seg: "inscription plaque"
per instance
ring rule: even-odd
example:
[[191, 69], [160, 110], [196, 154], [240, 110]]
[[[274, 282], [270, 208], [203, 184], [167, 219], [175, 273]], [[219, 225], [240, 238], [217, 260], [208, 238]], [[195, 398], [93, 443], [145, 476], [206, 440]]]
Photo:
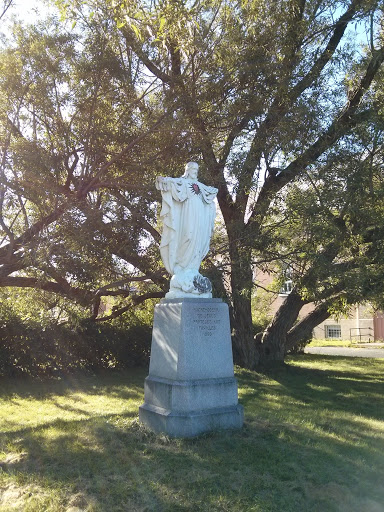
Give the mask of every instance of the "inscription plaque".
[[205, 338], [209, 338], [213, 336], [217, 328], [220, 324], [220, 320], [217, 318], [218, 314], [218, 311], [216, 307], [197, 307], [193, 308], [195, 315], [193, 322], [194, 326], [196, 327], [199, 334]]

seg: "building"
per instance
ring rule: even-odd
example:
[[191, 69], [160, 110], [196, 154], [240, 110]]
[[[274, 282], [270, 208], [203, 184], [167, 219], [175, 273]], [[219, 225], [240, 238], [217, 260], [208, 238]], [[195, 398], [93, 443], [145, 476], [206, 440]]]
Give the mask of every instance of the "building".
[[[384, 312], [374, 312], [370, 304], [364, 305], [357, 305], [351, 308], [349, 315], [336, 318], [330, 317], [316, 327], [313, 331], [313, 339], [331, 339], [350, 340], [356, 342], [362, 342], [379, 341], [384, 340]], [[273, 316], [287, 296], [292, 290], [293, 284], [289, 274], [283, 284], [278, 294], [271, 293], [270, 312]], [[270, 288], [273, 280], [273, 275], [256, 270], [255, 277], [256, 281], [266, 290]], [[300, 313], [299, 318], [303, 318], [314, 309], [313, 303], [304, 305]]]
[[347, 317], [334, 318], [330, 317], [315, 328], [312, 335], [316, 339], [340, 339], [358, 342], [368, 342], [380, 339], [379, 334], [375, 328], [375, 316], [370, 305], [357, 305], [352, 309]]

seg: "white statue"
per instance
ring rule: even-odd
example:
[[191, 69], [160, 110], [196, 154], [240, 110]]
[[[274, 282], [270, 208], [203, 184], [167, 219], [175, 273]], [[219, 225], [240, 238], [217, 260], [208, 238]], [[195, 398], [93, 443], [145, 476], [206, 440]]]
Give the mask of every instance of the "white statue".
[[160, 215], [163, 222], [163, 230], [160, 248], [161, 256], [165, 267], [172, 276], [170, 286], [170, 291], [166, 294], [166, 298], [198, 297], [207, 298], [212, 298], [212, 289], [210, 281], [199, 273], [199, 268], [208, 251], [216, 214], [216, 208], [214, 200], [218, 192], [216, 188], [205, 185], [197, 181], [198, 165], [195, 161], [186, 164], [183, 176], [179, 178], [161, 177], [156, 177], [156, 188], [162, 192], [162, 209]]

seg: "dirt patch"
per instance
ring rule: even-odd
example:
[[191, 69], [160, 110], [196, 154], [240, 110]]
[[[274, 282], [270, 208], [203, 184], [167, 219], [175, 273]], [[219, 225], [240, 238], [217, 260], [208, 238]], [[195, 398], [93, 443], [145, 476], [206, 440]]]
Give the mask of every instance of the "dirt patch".
[[384, 512], [384, 506], [373, 500], [363, 497], [358, 499], [354, 496], [351, 495], [349, 488], [334, 482], [331, 482], [322, 486], [316, 487], [312, 485], [307, 485], [308, 494], [313, 497], [318, 498], [320, 502], [323, 496], [331, 497], [337, 506], [338, 512]]
[[74, 495], [69, 499], [68, 507], [65, 512], [82, 512], [87, 510], [89, 503], [88, 499], [86, 497], [83, 493], [78, 493]]
[[25, 499], [30, 496], [30, 490], [25, 487], [20, 487], [13, 483], [11, 483], [6, 486], [0, 487], [0, 506], [4, 506], [8, 510], [22, 510], [25, 503]]
[[7, 454], [5, 459], [2, 461], [0, 461], [0, 468], [4, 471], [11, 469], [14, 465], [22, 463], [26, 458], [28, 454], [26, 452], [23, 452], [19, 453], [11, 453]]

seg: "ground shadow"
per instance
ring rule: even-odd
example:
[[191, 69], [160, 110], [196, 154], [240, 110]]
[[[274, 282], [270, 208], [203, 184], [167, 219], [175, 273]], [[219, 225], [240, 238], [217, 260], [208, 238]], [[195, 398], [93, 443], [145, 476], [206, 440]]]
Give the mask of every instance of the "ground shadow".
[[[219, 511], [283, 511], [311, 510], [315, 512], [374, 511], [374, 507], [384, 501], [384, 494], [381, 488], [383, 469], [378, 469], [384, 453], [383, 437], [378, 436], [376, 444], [372, 443], [372, 432], [359, 430], [359, 424], [351, 418], [351, 414], [364, 418], [364, 398], [351, 403], [346, 395], [352, 383], [357, 387], [354, 394], [369, 395], [383, 392], [383, 381], [379, 375], [373, 386], [368, 377], [356, 379], [356, 374], [329, 370], [325, 371], [288, 366], [260, 373], [243, 371], [239, 373], [242, 401], [245, 406], [246, 422], [243, 430], [212, 433], [188, 440], [176, 440], [149, 432], [137, 422], [136, 411], [82, 418], [78, 420], [57, 420], [34, 427], [5, 432], [6, 444], [23, 456], [10, 458], [1, 468], [8, 476], [23, 475], [23, 479], [45, 489], [64, 489], [61, 499], [62, 508], [54, 511], [66, 510], [80, 495], [84, 510], [92, 506], [101, 511]], [[126, 394], [125, 383], [111, 377], [98, 383], [91, 379], [85, 386], [85, 392], [97, 393], [97, 389], [109, 389], [120, 396]], [[332, 428], [332, 414], [345, 410], [346, 418]], [[142, 395], [143, 391], [135, 379], [144, 377], [145, 371], [132, 376], [132, 387]], [[315, 416], [315, 407], [328, 411], [322, 420]], [[61, 391], [68, 393], [77, 388], [78, 382], [72, 387], [68, 381]], [[273, 403], [284, 406], [277, 410], [276, 416], [270, 413]], [[312, 415], [317, 418], [310, 430], [306, 422]], [[382, 418], [383, 408], [373, 415], [378, 420]], [[287, 417], [279, 415], [278, 411], [284, 411]], [[303, 426], [298, 420], [303, 414]]]
[[[95, 373], [80, 372], [68, 374], [62, 374], [55, 377], [37, 379], [32, 377], [27, 376], [22, 378], [0, 377], [0, 399], [11, 400], [16, 396], [22, 398], [47, 399], [53, 396], [63, 396], [80, 392], [89, 395], [97, 395], [102, 391], [112, 396], [129, 399], [138, 393], [142, 392], [143, 380], [148, 372], [147, 368], [132, 368], [124, 371], [112, 370]], [[126, 386], [121, 384], [126, 380]]]

